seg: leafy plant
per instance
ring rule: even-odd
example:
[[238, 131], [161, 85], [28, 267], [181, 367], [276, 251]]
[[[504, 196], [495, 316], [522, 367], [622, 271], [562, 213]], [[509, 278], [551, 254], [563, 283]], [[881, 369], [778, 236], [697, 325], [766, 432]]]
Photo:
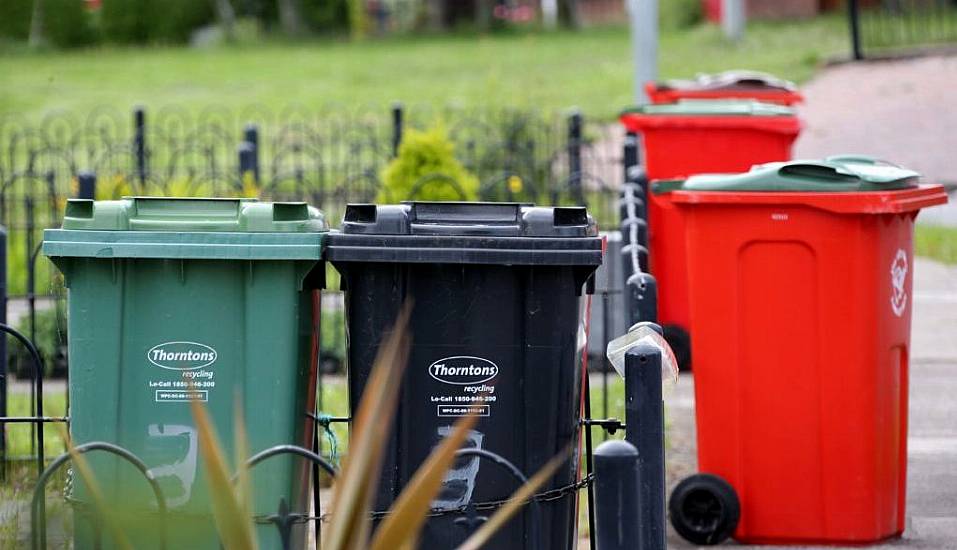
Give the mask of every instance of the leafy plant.
[[[35, 315], [36, 321], [36, 330], [34, 343], [44, 362], [46, 369], [45, 375], [62, 376], [66, 375], [66, 364], [67, 321], [65, 307], [61, 302], [57, 301], [56, 305], [49, 309], [38, 310]], [[32, 358], [26, 349], [18, 342], [8, 336], [7, 343], [7, 352], [9, 371], [21, 378], [32, 376]], [[31, 323], [29, 315], [25, 315], [16, 323], [15, 328], [29, 339], [31, 335]]]
[[361, 39], [365, 38], [369, 31], [369, 22], [366, 10], [367, 5], [365, 0], [348, 0], [349, 23], [351, 34], [354, 39]]
[[96, 480], [91, 466], [84, 456], [78, 452], [63, 427], [61, 426], [63, 442], [71, 456], [73, 469], [77, 472], [85, 485], [92, 500], [94, 509], [103, 521], [107, 531], [110, 535], [115, 546], [122, 550], [132, 550], [133, 547], [117, 519], [108, 505], [102, 490]]
[[130, 196], [134, 194], [132, 186], [128, 180], [121, 174], [114, 174], [111, 176], [99, 179], [96, 186], [95, 193], [96, 200], [118, 200], [125, 196]]
[[398, 156], [383, 169], [381, 177], [384, 184], [376, 198], [376, 202], [387, 203], [408, 200], [453, 201], [470, 201], [478, 199], [479, 181], [455, 158], [455, 148], [443, 126], [437, 125], [427, 131], [407, 130], [399, 149]]

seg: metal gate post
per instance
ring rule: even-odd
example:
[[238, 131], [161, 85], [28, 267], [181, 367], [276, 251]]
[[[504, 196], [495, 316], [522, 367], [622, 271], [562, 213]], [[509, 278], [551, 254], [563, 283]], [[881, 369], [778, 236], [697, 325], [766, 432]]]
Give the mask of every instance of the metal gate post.
[[660, 349], [653, 345], [645, 343], [639, 343], [625, 355], [625, 379], [626, 439], [638, 450], [640, 485], [640, 521], [641, 529], [638, 550], [666, 550], [665, 512], [665, 462], [664, 439], [664, 408], [662, 398], [662, 357]]

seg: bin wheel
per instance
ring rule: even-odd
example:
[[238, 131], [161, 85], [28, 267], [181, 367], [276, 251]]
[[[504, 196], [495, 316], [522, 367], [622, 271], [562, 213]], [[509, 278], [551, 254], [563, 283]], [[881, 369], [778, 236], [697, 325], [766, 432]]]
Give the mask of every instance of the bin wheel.
[[692, 364], [690, 334], [684, 328], [674, 325], [664, 325], [662, 329], [663, 336], [671, 347], [677, 361], [680, 372], [690, 372], [692, 368]]
[[670, 520], [676, 532], [691, 543], [699, 545], [717, 545], [729, 538], [736, 528], [740, 518], [740, 504], [734, 489], [720, 477], [709, 474], [695, 474], [681, 481], [672, 492], [669, 502], [669, 510]]

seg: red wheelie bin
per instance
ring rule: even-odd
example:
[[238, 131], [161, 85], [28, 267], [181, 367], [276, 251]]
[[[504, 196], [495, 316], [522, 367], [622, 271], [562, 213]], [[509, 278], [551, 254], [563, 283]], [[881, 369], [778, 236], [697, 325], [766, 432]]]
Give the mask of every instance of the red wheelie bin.
[[[792, 145], [800, 130], [800, 124], [793, 111], [787, 107], [750, 101], [704, 101], [688, 100], [671, 104], [647, 105], [627, 111], [619, 118], [628, 131], [642, 134], [643, 156], [647, 177], [651, 180], [684, 178], [698, 173], [746, 171], [754, 164], [790, 159]], [[659, 320], [683, 370], [690, 366], [689, 315], [684, 223], [679, 212], [666, 196], [651, 193], [648, 202], [650, 268], [659, 283]]]
[[917, 173], [863, 157], [834, 157], [820, 161], [797, 161], [757, 166], [742, 175], [696, 175], [670, 194], [672, 202], [685, 212], [694, 354], [699, 475], [688, 478], [677, 486], [670, 501], [671, 520], [677, 531], [693, 542], [716, 543], [731, 534], [740, 542], [783, 544], [865, 544], [900, 535], [905, 525], [909, 356], [913, 273], [913, 233], [915, 217], [922, 208], [947, 202], [942, 186], [918, 184]]
[[805, 100], [794, 83], [763, 72], [753, 71], [735, 70], [712, 74], [702, 74], [693, 79], [685, 80], [670, 80], [645, 83], [645, 90], [652, 103], [670, 103], [686, 99], [749, 99], [790, 106]]

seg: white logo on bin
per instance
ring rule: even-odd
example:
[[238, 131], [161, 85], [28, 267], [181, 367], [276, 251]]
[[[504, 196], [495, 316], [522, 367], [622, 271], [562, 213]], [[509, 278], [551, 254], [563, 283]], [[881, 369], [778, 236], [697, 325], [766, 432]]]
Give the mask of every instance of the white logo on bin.
[[440, 382], [457, 385], [472, 385], [486, 382], [496, 377], [499, 371], [499, 367], [487, 359], [470, 356], [453, 356], [437, 360], [429, 366], [429, 373], [431, 377]]
[[209, 366], [215, 362], [218, 355], [215, 349], [209, 346], [195, 342], [178, 341], [159, 344], [147, 351], [147, 359], [154, 365], [161, 368], [180, 371], [193, 370]]
[[908, 261], [906, 252], [899, 248], [890, 268], [892, 291], [890, 299], [893, 312], [899, 317], [903, 316], [907, 303], [907, 296], [905, 286], [906, 277], [908, 269]]

